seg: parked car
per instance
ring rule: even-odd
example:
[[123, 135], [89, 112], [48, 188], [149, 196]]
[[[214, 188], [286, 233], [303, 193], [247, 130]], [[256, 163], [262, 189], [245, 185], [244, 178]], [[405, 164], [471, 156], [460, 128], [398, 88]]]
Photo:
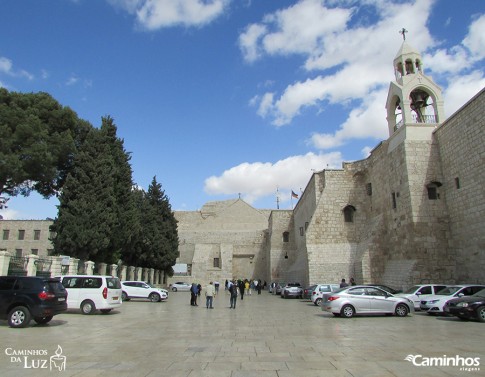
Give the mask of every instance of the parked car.
[[281, 293], [281, 297], [286, 299], [292, 297], [303, 298], [303, 288], [302, 288], [300, 283], [289, 283], [282, 289]]
[[322, 310], [330, 312], [335, 316], [341, 316], [346, 318], [350, 318], [357, 314], [395, 314], [396, 316], [403, 317], [414, 311], [414, 305], [412, 301], [403, 297], [397, 297], [386, 291], [378, 287], [364, 286], [353, 286], [343, 288], [332, 294], [326, 301], [322, 303]]
[[402, 293], [395, 294], [396, 296], [401, 297], [405, 297], [413, 301], [415, 310], [420, 310], [420, 302], [426, 299], [432, 295], [436, 295], [438, 292], [447, 287], [447, 285], [441, 284], [443, 285], [435, 284], [427, 284], [423, 285], [417, 285], [413, 286], [407, 290]]
[[170, 289], [174, 292], [181, 291], [190, 291], [192, 284], [191, 284], [184, 282], [176, 282], [170, 285]]
[[2, 276], [0, 279], [0, 319], [7, 319], [9, 327], [16, 328], [22, 328], [28, 326], [32, 318], [39, 324], [45, 324], [51, 321], [54, 316], [67, 310], [67, 292], [58, 279], [49, 278], [18, 276]]
[[485, 322], [485, 289], [483, 289], [470, 296], [465, 296], [447, 301], [444, 307], [444, 312], [448, 314], [454, 315], [463, 320], [472, 319], [476, 319], [481, 322]]
[[314, 290], [317, 286], [318, 285], [313, 285], [309, 286], [303, 290], [303, 299], [310, 300], [311, 300], [312, 294]]
[[340, 289], [340, 288], [339, 284], [318, 284], [313, 291], [311, 296], [311, 300], [316, 306], [320, 306], [322, 302], [326, 301], [329, 296], [334, 292]]
[[420, 306], [421, 310], [425, 310], [429, 315], [438, 314], [444, 314], [444, 306], [446, 302], [452, 299], [457, 298], [464, 296], [470, 296], [485, 288], [485, 285], [453, 285], [445, 288], [437, 293], [437, 295], [427, 297], [426, 299], [421, 301]]
[[164, 289], [155, 287], [145, 282], [141, 281], [121, 281], [122, 291], [122, 301], [128, 301], [133, 298], [143, 298], [148, 299], [153, 302], [159, 302], [167, 300], [168, 296], [168, 292]]
[[92, 314], [98, 309], [104, 314], [109, 313], [112, 309], [119, 308], [122, 304], [122, 295], [121, 284], [118, 277], [93, 275], [70, 275], [61, 277], [62, 284], [66, 289], [68, 293], [67, 304], [69, 309], [81, 309], [82, 313], [87, 315]]

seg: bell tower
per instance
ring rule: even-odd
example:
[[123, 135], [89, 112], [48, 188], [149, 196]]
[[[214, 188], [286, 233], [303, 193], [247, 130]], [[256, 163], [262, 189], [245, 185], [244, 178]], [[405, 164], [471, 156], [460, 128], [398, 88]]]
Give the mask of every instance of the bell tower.
[[405, 33], [408, 31], [403, 28], [400, 32], [403, 36], [403, 42], [393, 62], [394, 64], [395, 80], [390, 83], [386, 104], [389, 138], [397, 133], [401, 133], [407, 128], [400, 139], [417, 139], [429, 138], [431, 133], [438, 124], [444, 121], [444, 113], [441, 89], [432, 79], [424, 74], [424, 66], [420, 53], [407, 43]]

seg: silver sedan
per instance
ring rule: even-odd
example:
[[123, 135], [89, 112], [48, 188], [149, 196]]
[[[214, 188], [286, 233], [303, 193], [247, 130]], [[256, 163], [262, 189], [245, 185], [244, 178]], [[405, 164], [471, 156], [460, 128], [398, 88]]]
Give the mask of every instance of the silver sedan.
[[322, 310], [329, 312], [336, 316], [341, 316], [346, 318], [350, 318], [357, 314], [395, 314], [396, 316], [403, 317], [414, 311], [414, 305], [412, 301], [406, 298], [401, 297], [397, 297], [377, 287], [367, 286], [350, 286], [342, 289], [333, 293], [326, 301], [322, 303]]

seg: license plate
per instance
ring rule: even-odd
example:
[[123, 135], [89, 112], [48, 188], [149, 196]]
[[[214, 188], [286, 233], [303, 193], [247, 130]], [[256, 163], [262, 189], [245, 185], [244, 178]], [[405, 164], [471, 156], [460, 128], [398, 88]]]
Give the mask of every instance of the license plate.
[[115, 300], [118, 300], [118, 296], [115, 296], [111, 299]]
[[58, 298], [58, 301], [65, 301], [65, 298], [61, 297], [63, 298]]

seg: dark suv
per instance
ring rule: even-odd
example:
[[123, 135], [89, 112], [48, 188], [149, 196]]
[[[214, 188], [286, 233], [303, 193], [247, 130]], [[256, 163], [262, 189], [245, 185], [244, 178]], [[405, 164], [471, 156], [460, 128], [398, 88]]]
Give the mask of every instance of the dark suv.
[[59, 279], [51, 278], [11, 276], [0, 276], [0, 319], [7, 319], [10, 327], [19, 328], [28, 326], [32, 318], [39, 324], [43, 324], [47, 323], [56, 315], [67, 310], [67, 292], [61, 283]]

